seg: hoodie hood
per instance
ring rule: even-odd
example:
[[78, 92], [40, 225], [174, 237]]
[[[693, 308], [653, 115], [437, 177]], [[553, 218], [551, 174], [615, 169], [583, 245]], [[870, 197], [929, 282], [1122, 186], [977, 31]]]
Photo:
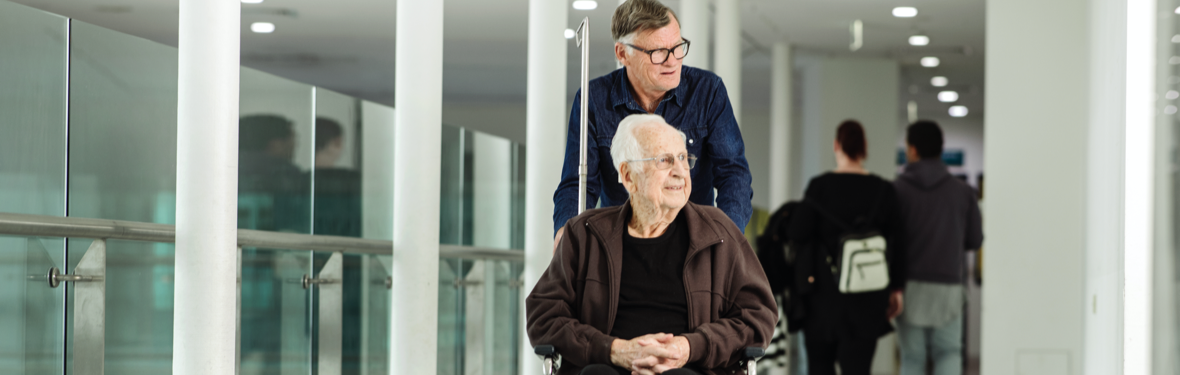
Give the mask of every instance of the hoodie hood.
[[924, 160], [907, 164], [900, 178], [922, 190], [933, 190], [953, 177], [941, 160]]

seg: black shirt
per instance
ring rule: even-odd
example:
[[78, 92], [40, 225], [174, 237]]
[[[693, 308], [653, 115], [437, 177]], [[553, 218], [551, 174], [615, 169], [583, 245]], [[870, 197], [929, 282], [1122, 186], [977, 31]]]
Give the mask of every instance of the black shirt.
[[611, 335], [626, 340], [652, 333], [668, 333], [679, 335], [689, 332], [687, 312], [687, 303], [683, 274], [689, 240], [683, 209], [661, 236], [654, 238], [635, 238], [624, 230], [621, 283], [616, 316]]

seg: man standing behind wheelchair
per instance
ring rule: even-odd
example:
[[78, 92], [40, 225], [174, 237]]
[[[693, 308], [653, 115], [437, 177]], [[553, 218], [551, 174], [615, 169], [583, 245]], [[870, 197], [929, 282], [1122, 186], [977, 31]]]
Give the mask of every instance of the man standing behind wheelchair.
[[559, 374], [737, 374], [747, 357], [746, 347], [766, 348], [779, 315], [765, 275], [750, 245], [730, 218], [719, 209], [689, 202], [692, 186], [690, 172], [697, 158], [686, 151], [686, 135], [667, 124], [660, 115], [631, 115], [621, 121], [609, 150], [620, 179], [630, 198], [620, 206], [590, 210], [568, 221], [552, 262], [526, 300], [528, 336], [533, 345], [552, 345], [563, 358]]

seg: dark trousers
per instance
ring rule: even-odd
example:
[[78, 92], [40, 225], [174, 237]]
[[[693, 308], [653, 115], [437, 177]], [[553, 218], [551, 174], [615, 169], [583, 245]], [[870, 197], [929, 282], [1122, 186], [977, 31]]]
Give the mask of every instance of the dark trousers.
[[[595, 364], [586, 367], [581, 371], [580, 375], [617, 375], [621, 374], [628, 375], [632, 372], [615, 366], [599, 364]], [[680, 368], [682, 369], [675, 369], [664, 372], [665, 375], [701, 375], [697, 372], [692, 370]]]
[[818, 339], [820, 335], [804, 334], [808, 363], [809, 375], [836, 375], [835, 364], [839, 363], [842, 375], [870, 375], [872, 362], [877, 344], [877, 338], [863, 338], [859, 339], [843, 338], [833, 341]]

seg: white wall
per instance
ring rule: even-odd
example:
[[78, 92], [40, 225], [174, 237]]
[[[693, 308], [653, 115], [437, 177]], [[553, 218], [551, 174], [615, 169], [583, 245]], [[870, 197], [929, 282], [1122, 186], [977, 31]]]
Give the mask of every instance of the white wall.
[[837, 126], [845, 119], [856, 119], [865, 127], [868, 149], [866, 169], [886, 179], [893, 179], [896, 169], [896, 141], [901, 136], [902, 124], [897, 120], [899, 69], [895, 60], [868, 58], [835, 58], [800, 52], [795, 59], [797, 97], [802, 99], [796, 103], [798, 116], [795, 128], [795, 154], [792, 159], [800, 161], [791, 179], [796, 187], [792, 189], [792, 197], [799, 198], [812, 177], [835, 168], [833, 148]]

